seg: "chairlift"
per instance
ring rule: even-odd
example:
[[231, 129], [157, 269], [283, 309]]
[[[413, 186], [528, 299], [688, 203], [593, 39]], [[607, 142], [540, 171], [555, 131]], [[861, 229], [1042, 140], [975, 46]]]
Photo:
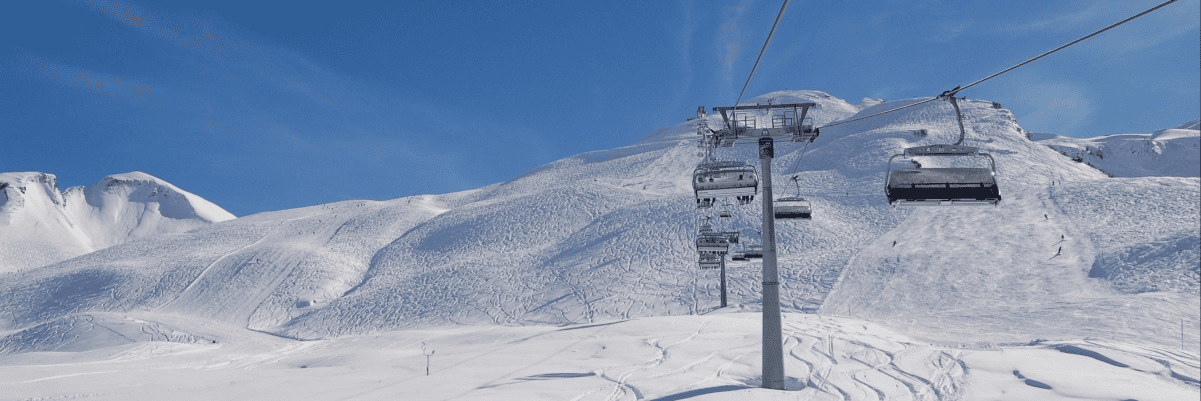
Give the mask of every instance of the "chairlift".
[[751, 244], [745, 248], [743, 253], [746, 258], [751, 259], [763, 258], [764, 253], [763, 246], [758, 244]]
[[[995, 161], [990, 154], [979, 152], [978, 148], [962, 145], [966, 135], [962, 114], [954, 94], [961, 88], [957, 87], [940, 95], [939, 98], [949, 101], [955, 111], [960, 135], [956, 143], [948, 145], [932, 145], [908, 148], [903, 153], [892, 156], [888, 162], [886, 178], [886, 195], [892, 205], [910, 206], [925, 205], [996, 205], [1001, 199], [995, 178], [996, 172]], [[912, 159], [913, 168], [892, 170], [892, 161], [898, 157], [912, 158], [919, 156], [988, 158], [990, 168], [939, 168], [923, 167]]]
[[739, 236], [737, 232], [709, 232], [700, 234], [695, 241], [697, 251], [701, 253], [715, 253], [724, 254], [728, 253], [731, 245], [739, 243]]
[[724, 209], [720, 212], [719, 217], [722, 218], [727, 218], [732, 217], [732, 213], [729, 209], [730, 204], [728, 203], [724, 205]]
[[[995, 161], [990, 154], [980, 152], [974, 147], [955, 145], [931, 145], [904, 149], [904, 153], [895, 155], [890, 158], [886, 178], [886, 197], [893, 206], [947, 205], [996, 205], [1001, 199], [995, 177], [996, 172]], [[945, 168], [917, 167], [892, 170], [892, 161], [898, 157], [912, 158], [917, 156], [940, 157], [964, 157], [987, 158], [990, 164], [989, 168]]]
[[713, 206], [716, 198], [734, 196], [740, 204], [747, 204], [752, 201], [758, 190], [758, 180], [756, 171], [754, 167], [743, 162], [725, 161], [717, 161], [699, 165], [695, 168], [692, 183], [697, 202], [698, 208], [707, 208]]
[[811, 202], [799, 196], [800, 191], [796, 176], [794, 175], [791, 180], [796, 184], [797, 192], [797, 196], [780, 198], [773, 203], [774, 219], [795, 219], [810, 220], [812, 215]]
[[703, 253], [699, 255], [698, 262], [698, 268], [703, 270], [712, 269], [720, 269], [724, 260], [724, 255], [712, 253]]
[[744, 261], [748, 259], [743, 251], [737, 251], [732, 253], [731, 254], [731, 259], [735, 261]]
[[778, 199], [774, 203], [774, 217], [777, 219], [795, 219], [810, 220], [812, 209], [809, 201], [802, 197], [786, 197]]

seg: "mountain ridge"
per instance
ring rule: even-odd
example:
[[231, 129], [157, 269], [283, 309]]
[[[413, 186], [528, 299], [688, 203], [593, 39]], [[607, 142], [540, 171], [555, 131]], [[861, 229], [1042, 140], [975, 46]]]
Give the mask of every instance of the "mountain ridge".
[[233, 219], [233, 215], [213, 203], [151, 175], [137, 171], [128, 173], [110, 175], [89, 186], [76, 186], [60, 191], [57, 186], [57, 177], [52, 174], [33, 172], [0, 173], [0, 259], [0, 272], [33, 268], [82, 255], [128, 241], [162, 234], [182, 232], [213, 223]]

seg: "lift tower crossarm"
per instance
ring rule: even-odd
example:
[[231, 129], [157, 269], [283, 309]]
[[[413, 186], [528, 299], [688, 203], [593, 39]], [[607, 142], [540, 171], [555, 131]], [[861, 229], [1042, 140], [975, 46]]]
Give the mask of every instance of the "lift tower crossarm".
[[[746, 105], [723, 107], [714, 107], [713, 111], [721, 114], [725, 128], [714, 132], [716, 139], [714, 146], [727, 147], [731, 146], [741, 138], [751, 138], [772, 137], [790, 140], [794, 142], [813, 141], [819, 133], [810, 125], [804, 125], [808, 109], [817, 105], [813, 102], [805, 102], [803, 103], [767, 104]], [[769, 128], [755, 128], [750, 124], [739, 125], [737, 121], [731, 119], [739, 119], [738, 112], [748, 110], [770, 110], [773, 109], [791, 109], [793, 118], [782, 117], [779, 125], [773, 116], [773, 125]], [[733, 111], [734, 115], [729, 114]]]
[[727, 111], [752, 110], [760, 110], [780, 108], [801, 108], [803, 112], [807, 112], [807, 109], [816, 105], [816, 103], [810, 102], [805, 102], [803, 103], [777, 104], [770, 104], [762, 105], [758, 104], [754, 105], [732, 106], [726, 107], [713, 107], [713, 112], [720, 112], [728, 128], [730, 126]]
[[733, 110], [749, 110], [762, 109], [785, 108], [790, 108], [813, 107], [817, 104], [809, 101], [804, 103], [778, 104], [768, 104], [762, 105], [758, 104], [754, 105], [730, 106], [722, 107], [714, 107], [713, 110], [716, 111], [721, 112]]

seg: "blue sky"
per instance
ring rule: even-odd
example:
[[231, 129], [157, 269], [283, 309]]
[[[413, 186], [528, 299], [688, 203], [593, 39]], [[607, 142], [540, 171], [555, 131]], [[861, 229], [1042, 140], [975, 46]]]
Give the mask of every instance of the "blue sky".
[[[733, 104], [780, 7], [781, 1], [707, 2], [666, 1], [544, 2], [459, 1], [385, 2], [212, 1], [171, 2], [48, 1], [7, 4], [0, 18], [0, 171], [40, 171], [57, 174], [61, 187], [90, 184], [110, 174], [142, 170], [211, 200], [238, 216], [350, 199], [389, 199], [424, 193], [446, 193], [502, 182], [533, 168], [574, 154], [623, 146], [693, 115], [697, 107]], [[864, 96], [890, 100], [933, 95], [989, 75], [1159, 3], [1155, 1], [927, 1], [827, 2], [795, 0], [790, 4], [746, 97], [784, 89], [818, 89], [857, 104]], [[1201, 6], [1197, 0], [1185, 0], [959, 94], [1002, 103], [1027, 130], [1083, 137], [1123, 133], [1145, 133], [1197, 119], [1201, 105]]]

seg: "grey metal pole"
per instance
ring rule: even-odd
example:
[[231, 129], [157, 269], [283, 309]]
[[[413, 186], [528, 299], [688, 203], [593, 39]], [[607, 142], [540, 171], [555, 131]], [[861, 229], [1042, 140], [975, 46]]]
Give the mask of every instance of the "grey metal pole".
[[723, 308], [727, 307], [726, 275], [725, 264], [725, 258], [723, 254], [720, 266], [721, 269], [720, 274], [721, 274], [720, 281], [721, 299], [720, 307]]
[[763, 225], [762, 233], [764, 245], [763, 265], [762, 362], [763, 388], [785, 390], [783, 361], [781, 311], [780, 312], [776, 245], [774, 229], [774, 216], [771, 177], [771, 164], [774, 157], [774, 146], [773, 139], [769, 137], [759, 138], [759, 154], [762, 165], [762, 177], [763, 189], [762, 193]]

